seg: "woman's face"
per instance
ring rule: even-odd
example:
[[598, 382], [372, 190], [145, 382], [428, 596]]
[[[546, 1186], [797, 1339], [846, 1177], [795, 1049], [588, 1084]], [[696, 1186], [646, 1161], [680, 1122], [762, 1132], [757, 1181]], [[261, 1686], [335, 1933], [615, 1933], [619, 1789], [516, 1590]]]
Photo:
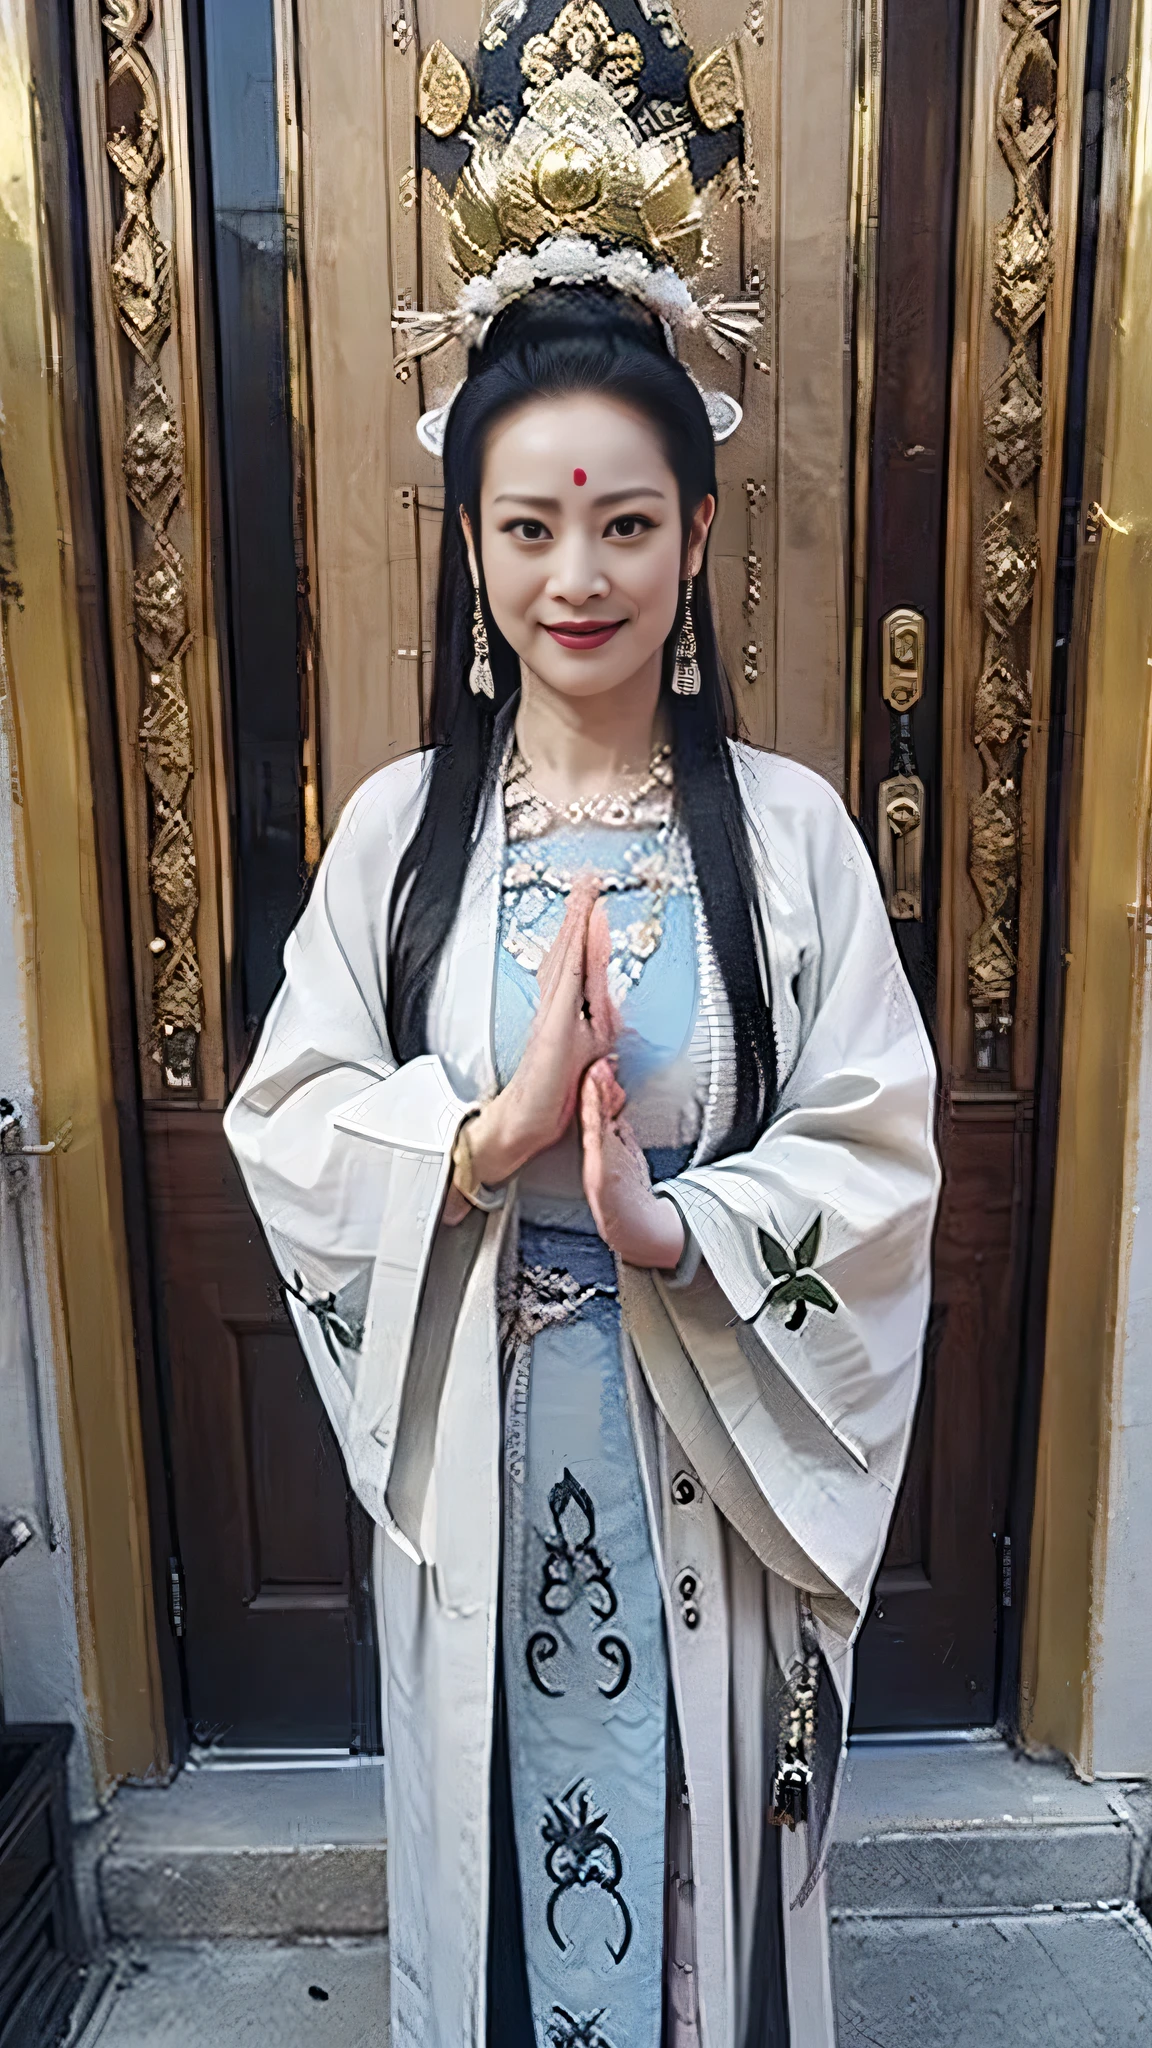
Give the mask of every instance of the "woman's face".
[[[526, 666], [545, 686], [571, 698], [597, 696], [657, 670], [675, 618], [681, 578], [698, 573], [716, 501], [709, 495], [696, 510], [685, 548], [677, 484], [652, 425], [624, 403], [596, 393], [530, 400], [498, 423], [489, 437], [481, 484], [482, 558], [488, 601], [495, 623]], [[460, 512], [471, 554], [475, 540], [465, 513]]]

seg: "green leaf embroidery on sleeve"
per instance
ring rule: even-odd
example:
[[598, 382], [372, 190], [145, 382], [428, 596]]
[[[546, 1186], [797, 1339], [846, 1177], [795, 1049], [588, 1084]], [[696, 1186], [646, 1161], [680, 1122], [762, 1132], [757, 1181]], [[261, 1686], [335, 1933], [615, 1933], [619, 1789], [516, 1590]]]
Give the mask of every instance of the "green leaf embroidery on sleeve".
[[759, 1236], [762, 1256], [769, 1273], [778, 1278], [789, 1276], [795, 1271], [793, 1261], [784, 1245], [764, 1230], [759, 1230]]
[[799, 1283], [804, 1289], [804, 1300], [809, 1304], [820, 1308], [829, 1314], [834, 1314], [839, 1306], [838, 1298], [828, 1286], [813, 1273], [805, 1273], [800, 1276]]
[[818, 1213], [813, 1223], [798, 1243], [795, 1255], [797, 1270], [808, 1269], [815, 1265], [818, 1252], [822, 1226], [822, 1215]]
[[785, 1318], [785, 1327], [793, 1331], [802, 1328], [810, 1306], [833, 1315], [840, 1305], [836, 1293], [811, 1269], [818, 1252], [822, 1228], [822, 1215], [818, 1214], [791, 1253], [783, 1243], [762, 1229], [758, 1233], [764, 1263], [773, 1281], [767, 1296], [768, 1305], [792, 1311]]

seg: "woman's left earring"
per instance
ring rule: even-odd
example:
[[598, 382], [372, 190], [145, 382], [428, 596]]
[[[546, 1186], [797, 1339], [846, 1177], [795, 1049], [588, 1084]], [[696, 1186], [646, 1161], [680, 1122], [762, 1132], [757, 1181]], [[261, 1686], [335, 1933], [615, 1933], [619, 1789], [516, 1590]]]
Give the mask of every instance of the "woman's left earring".
[[683, 622], [677, 646], [672, 684], [673, 693], [683, 696], [695, 696], [700, 692], [701, 678], [697, 655], [697, 648], [691, 610], [693, 579], [689, 577], [687, 587]]
[[490, 663], [487, 633], [481, 607], [478, 587], [475, 596], [475, 606], [472, 627], [474, 658], [469, 675], [469, 686], [474, 695], [494, 699], [494, 681]]

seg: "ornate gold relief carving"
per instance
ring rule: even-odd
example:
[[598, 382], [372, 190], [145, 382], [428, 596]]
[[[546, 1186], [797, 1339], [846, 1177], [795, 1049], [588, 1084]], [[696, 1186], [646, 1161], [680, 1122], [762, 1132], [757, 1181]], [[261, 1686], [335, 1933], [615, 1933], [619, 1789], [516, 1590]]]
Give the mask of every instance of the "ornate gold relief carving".
[[192, 1088], [195, 1080], [195, 1056], [201, 1016], [201, 982], [195, 942], [195, 923], [198, 900], [197, 865], [190, 822], [183, 808], [193, 767], [189, 710], [179, 663], [167, 663], [150, 671], [139, 733], [141, 753], [151, 792], [153, 829], [150, 843], [149, 870], [158, 933], [151, 945], [156, 964], [153, 992], [154, 1013], [159, 1021], [164, 1071], [169, 1087]]
[[170, 397], [154, 372], [139, 355], [135, 366], [123, 452], [123, 471], [130, 501], [154, 529], [162, 527], [179, 494], [183, 465], [183, 447], [179, 424]]
[[202, 991], [195, 935], [199, 888], [196, 853], [186, 799], [194, 767], [190, 712], [183, 670], [188, 624], [185, 564], [167, 528], [182, 491], [184, 450], [176, 406], [155, 363], [173, 321], [173, 256], [153, 217], [152, 192], [164, 165], [158, 82], [140, 40], [151, 22], [150, 0], [109, 0], [105, 11], [108, 154], [122, 184], [108, 280], [121, 327], [134, 352], [121, 463], [127, 497], [152, 537], [136, 529], [132, 623], [145, 674], [138, 739], [150, 800], [148, 868], [156, 931], [149, 948], [153, 958], [151, 1050], [170, 1089], [187, 1090], [195, 1086], [197, 1041], [202, 1025]]
[[973, 739], [984, 757], [989, 776], [994, 776], [998, 756], [1011, 742], [1015, 734], [1027, 721], [1030, 709], [1030, 695], [1027, 683], [1010, 656], [998, 650], [995, 640], [989, 640], [986, 663], [976, 687], [973, 718]]
[[1057, 58], [1046, 31], [1059, 9], [1040, 0], [1004, 0], [995, 136], [1014, 185], [1013, 203], [994, 234], [990, 315], [1008, 339], [1008, 357], [985, 401], [983, 458], [986, 477], [1011, 493], [988, 512], [981, 535], [978, 562], [985, 631], [984, 660], [974, 693], [972, 737], [981, 757], [984, 783], [970, 810], [968, 868], [984, 914], [968, 949], [968, 990], [975, 1026], [977, 1067], [988, 1071], [996, 1065], [996, 1045], [1012, 1028], [1017, 970], [1021, 857], [1020, 777], [1031, 712], [1028, 645], [1038, 563], [1036, 480], [1040, 466], [1045, 406], [1041, 333], [1053, 271], [1047, 176], [1056, 128]]
[[149, 362], [155, 357], [171, 322], [171, 250], [159, 233], [152, 215], [151, 188], [162, 164], [158, 91], [154, 74], [134, 40], [148, 24], [148, 0], [129, 6], [114, 0], [103, 22], [113, 44], [107, 67], [107, 89], [110, 131], [107, 142], [109, 155], [123, 182], [123, 204], [114, 242], [110, 274], [112, 292], [122, 326], [130, 341]]
[[1041, 387], [1025, 352], [1015, 352], [998, 382], [985, 409], [984, 425], [988, 466], [997, 472], [1011, 488], [1020, 489], [1032, 479], [1040, 465], [1043, 413]]
[[1009, 502], [991, 516], [985, 528], [982, 544], [983, 594], [985, 612], [996, 630], [1006, 635], [1016, 623], [1030, 601], [1038, 557], [1035, 535], [1025, 533]]
[[760, 675], [760, 652], [756, 638], [757, 616], [762, 600], [763, 567], [761, 533], [761, 517], [768, 485], [749, 476], [744, 483], [747, 512], [747, 553], [744, 559], [745, 579], [745, 594], [742, 608], [750, 637], [743, 647], [743, 679], [747, 686], [755, 685]]

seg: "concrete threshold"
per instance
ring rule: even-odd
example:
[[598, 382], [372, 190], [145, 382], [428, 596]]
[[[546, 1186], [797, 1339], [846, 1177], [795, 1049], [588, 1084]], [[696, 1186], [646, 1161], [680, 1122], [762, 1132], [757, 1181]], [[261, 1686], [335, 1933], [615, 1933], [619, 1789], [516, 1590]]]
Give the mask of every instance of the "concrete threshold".
[[292, 1766], [282, 1769], [187, 1769], [166, 1789], [128, 1788], [116, 1795], [96, 1866], [97, 1893], [108, 1934], [116, 1941], [173, 1944], [206, 1940], [297, 1940], [310, 1937], [381, 1936], [387, 1928], [386, 1863], [382, 1763], [373, 1758], [344, 1769]]
[[834, 1912], [871, 1914], [991, 1913], [1045, 1907], [1074, 1908], [1135, 1899], [1143, 1832], [1127, 1793], [1114, 1783], [1083, 1784], [1064, 1763], [1031, 1760], [1000, 1742], [949, 1745], [870, 1745], [850, 1751], [830, 1862], [830, 1895]]

